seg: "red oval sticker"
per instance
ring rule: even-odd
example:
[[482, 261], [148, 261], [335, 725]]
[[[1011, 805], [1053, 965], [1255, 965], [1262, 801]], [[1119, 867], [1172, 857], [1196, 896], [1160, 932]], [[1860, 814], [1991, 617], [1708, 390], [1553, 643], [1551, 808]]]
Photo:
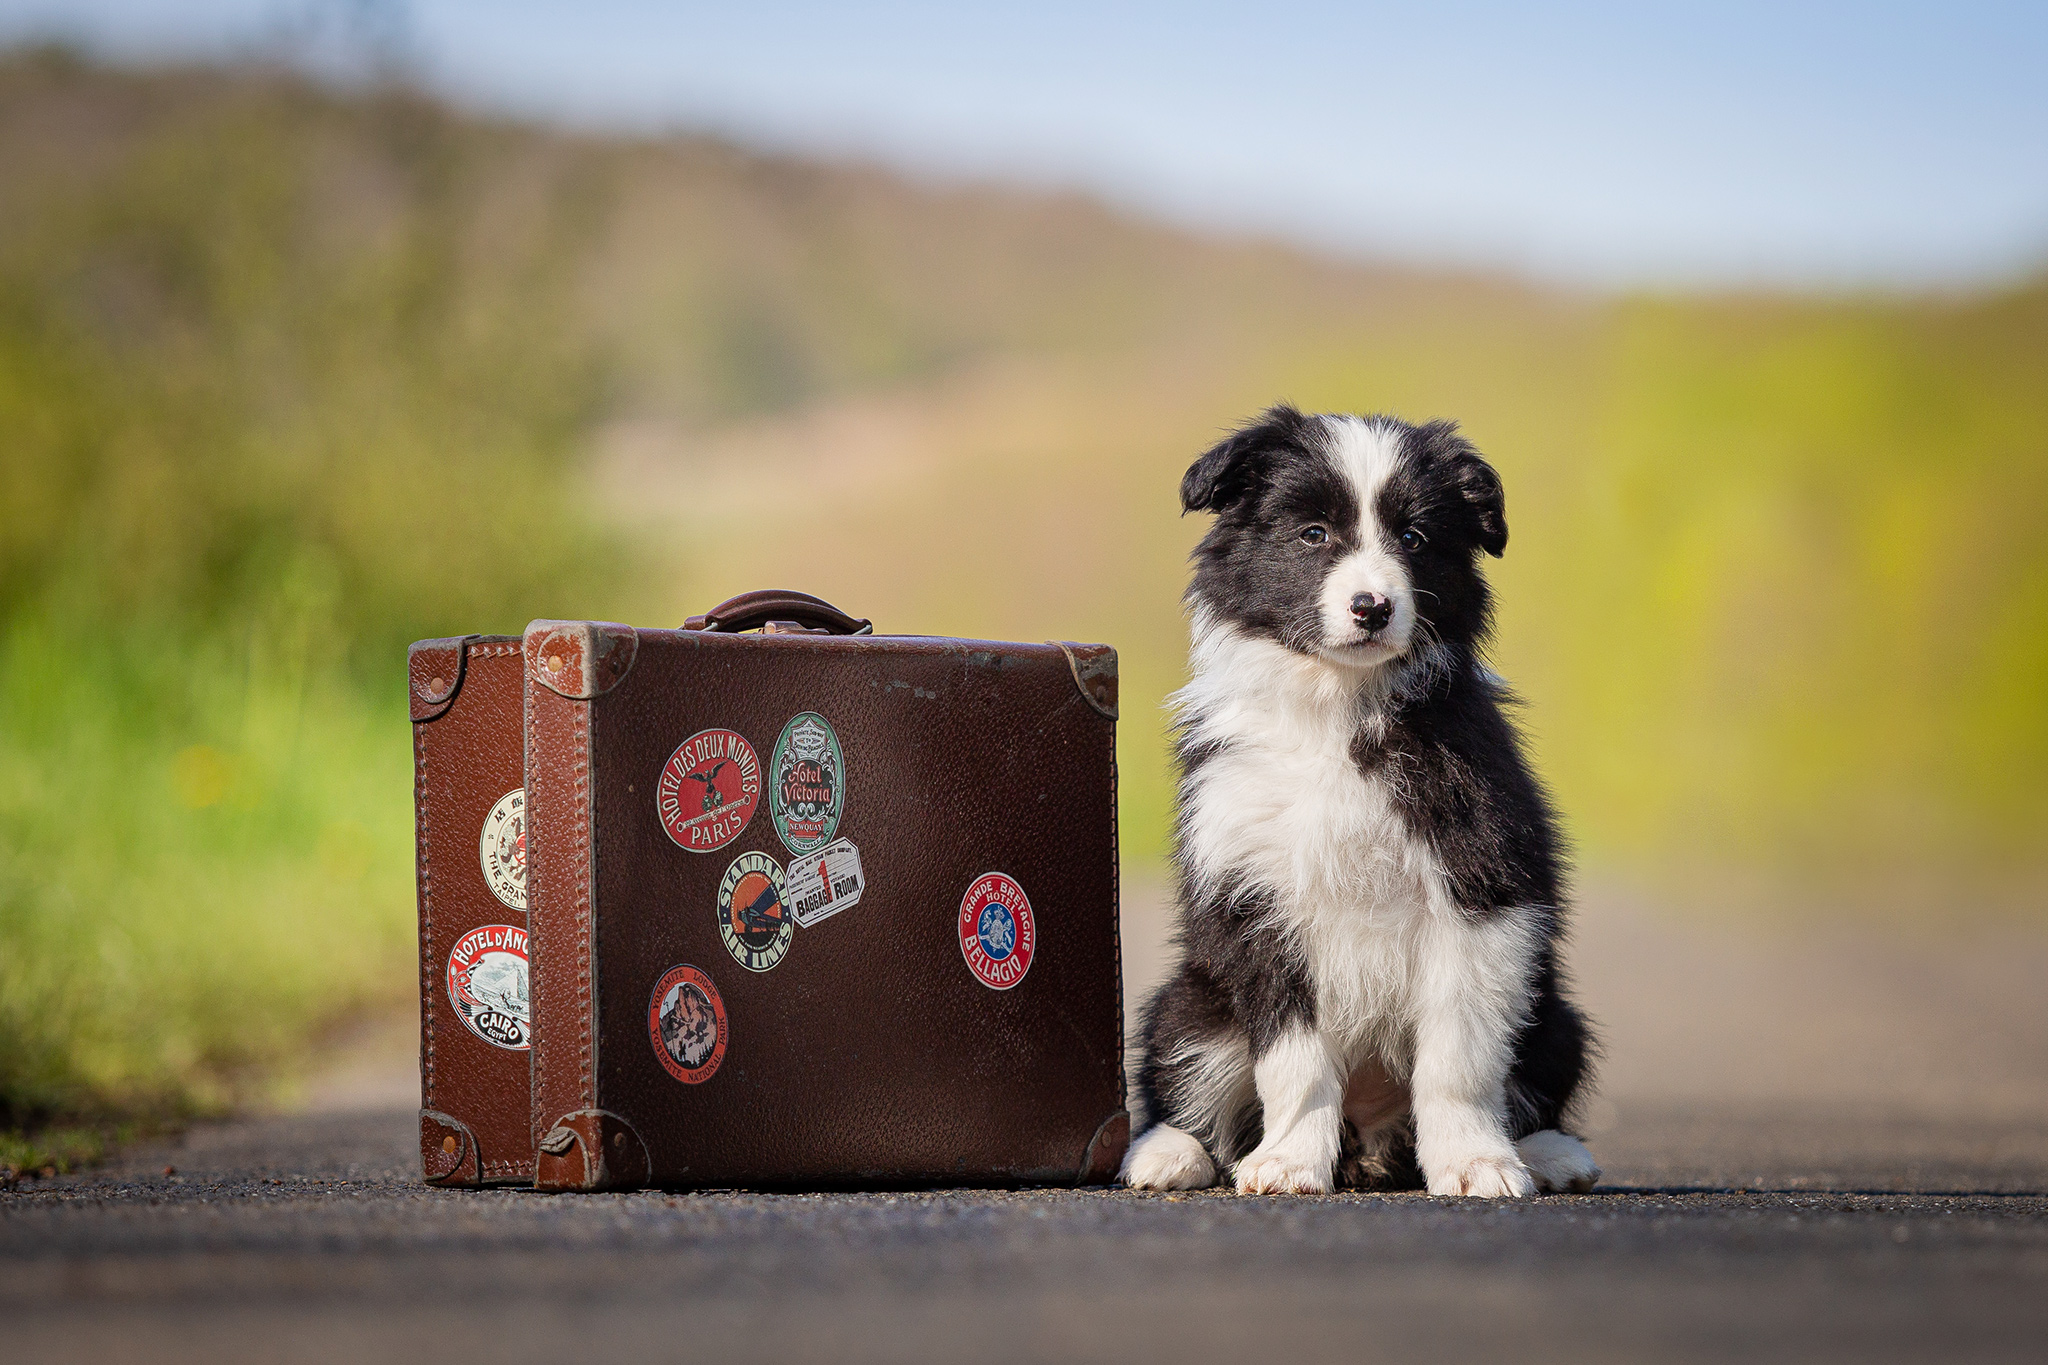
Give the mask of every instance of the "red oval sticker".
[[657, 983], [650, 997], [648, 1024], [655, 1054], [668, 1074], [686, 1084], [698, 1084], [710, 1079], [721, 1064], [728, 1042], [728, 1020], [721, 996], [708, 974], [688, 964], [672, 967]]
[[961, 901], [958, 924], [961, 950], [969, 968], [982, 983], [995, 990], [1006, 990], [1018, 985], [1030, 968], [1036, 949], [1035, 923], [1031, 906], [1020, 885], [1007, 874], [989, 871], [976, 879]]
[[743, 831], [759, 804], [762, 790], [761, 765], [754, 749], [744, 737], [728, 729], [706, 729], [685, 740], [669, 758], [658, 779], [656, 791], [657, 813], [668, 836], [680, 847], [693, 852], [712, 852], [733, 841]]

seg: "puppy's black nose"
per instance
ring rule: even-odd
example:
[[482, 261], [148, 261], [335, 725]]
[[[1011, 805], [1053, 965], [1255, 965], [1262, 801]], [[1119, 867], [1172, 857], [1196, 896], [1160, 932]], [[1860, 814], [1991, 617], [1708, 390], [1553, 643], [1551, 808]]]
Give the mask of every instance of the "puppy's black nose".
[[1357, 624], [1368, 633], [1374, 633], [1384, 628], [1393, 618], [1394, 606], [1391, 600], [1382, 594], [1360, 592], [1351, 599], [1350, 610]]

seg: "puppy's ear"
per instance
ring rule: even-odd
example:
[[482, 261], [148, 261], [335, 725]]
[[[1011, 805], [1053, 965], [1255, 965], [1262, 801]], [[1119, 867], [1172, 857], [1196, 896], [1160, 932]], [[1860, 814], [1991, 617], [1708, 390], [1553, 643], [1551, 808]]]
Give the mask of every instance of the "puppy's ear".
[[1504, 488], [1496, 472], [1487, 461], [1467, 444], [1466, 452], [1455, 467], [1461, 493], [1476, 515], [1479, 546], [1496, 559], [1503, 555], [1509, 537], [1504, 510]]
[[1300, 442], [1308, 431], [1311, 420], [1289, 405], [1280, 403], [1203, 454], [1185, 473], [1180, 490], [1183, 511], [1222, 511], [1243, 499], [1266, 473], [1272, 454]]
[[1495, 470], [1468, 440], [1458, 433], [1454, 422], [1431, 422], [1422, 429], [1426, 437], [1447, 460], [1460, 495], [1472, 515], [1477, 544], [1491, 556], [1502, 557], [1507, 543], [1508, 531], [1504, 509], [1504, 488]]

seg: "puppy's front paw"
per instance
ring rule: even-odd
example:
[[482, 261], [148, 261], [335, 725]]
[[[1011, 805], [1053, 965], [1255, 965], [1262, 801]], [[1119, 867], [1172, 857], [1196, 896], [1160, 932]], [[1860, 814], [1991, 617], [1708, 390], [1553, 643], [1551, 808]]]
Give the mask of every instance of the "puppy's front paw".
[[1452, 1162], [1439, 1169], [1426, 1171], [1428, 1192], [1432, 1195], [1492, 1198], [1529, 1196], [1535, 1192], [1535, 1181], [1530, 1171], [1514, 1156], [1486, 1155]]
[[1319, 1169], [1297, 1158], [1278, 1153], [1261, 1153], [1255, 1151], [1238, 1164], [1235, 1174], [1236, 1189], [1243, 1194], [1327, 1194], [1332, 1188], [1332, 1171], [1327, 1165]]

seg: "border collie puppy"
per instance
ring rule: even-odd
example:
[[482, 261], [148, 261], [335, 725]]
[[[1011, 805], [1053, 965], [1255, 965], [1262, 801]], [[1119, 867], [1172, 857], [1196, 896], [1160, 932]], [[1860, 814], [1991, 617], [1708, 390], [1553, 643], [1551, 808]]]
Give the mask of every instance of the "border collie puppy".
[[1436, 1195], [1508, 1196], [1591, 1187], [1599, 1172], [1583, 1143], [1560, 1128], [1585, 1075], [1591, 1042], [1559, 975], [1564, 857], [1552, 812], [1504, 710], [1511, 698], [1482, 661], [1492, 608], [1478, 555], [1502, 555], [1507, 539], [1502, 482], [1450, 422], [1415, 426], [1385, 416], [1306, 415], [1281, 405], [1201, 456], [1181, 482], [1183, 509], [1217, 514], [1193, 556], [1191, 681], [1174, 697], [1181, 773], [1177, 841], [1183, 963], [1145, 1008], [1139, 1090], [1150, 1127], [1131, 1145], [1122, 1174], [1133, 1189], [1206, 1188], [1227, 1168], [1241, 1193], [1425, 1187]]

